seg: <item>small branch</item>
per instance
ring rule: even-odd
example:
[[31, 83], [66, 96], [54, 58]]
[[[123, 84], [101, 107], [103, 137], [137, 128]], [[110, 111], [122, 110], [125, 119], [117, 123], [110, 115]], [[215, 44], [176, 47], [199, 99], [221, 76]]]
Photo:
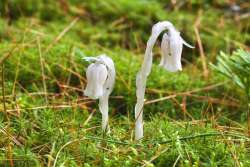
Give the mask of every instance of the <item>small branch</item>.
[[230, 38], [226, 36], [220, 36], [222, 35], [213, 29], [203, 26], [204, 27], [201, 27], [202, 30], [216, 37], [217, 37], [226, 42], [231, 42], [238, 47], [248, 50], [249, 50], [249, 46], [248, 46], [241, 42]]
[[199, 48], [199, 50], [201, 58], [203, 69], [203, 75], [205, 79], [208, 79], [208, 76], [209, 72], [207, 67], [206, 58], [203, 47], [201, 39], [199, 34], [200, 18], [202, 14], [202, 11], [199, 11], [198, 18], [196, 20], [194, 28], [195, 33], [197, 41]]
[[224, 101], [226, 100], [220, 101], [220, 99], [213, 98], [204, 96], [196, 96], [191, 94], [194, 93], [195, 93], [203, 91], [207, 91], [213, 89], [222, 85], [226, 83], [227, 82], [221, 82], [223, 83], [213, 84], [215, 85], [210, 85], [205, 87], [192, 90], [184, 92], [176, 93], [172, 95], [167, 96], [152, 100], [146, 101], [145, 104], [146, 105], [162, 101], [169, 99], [174, 98], [178, 96], [193, 96], [202, 100], [209, 100], [209, 101], [214, 103], [226, 105], [233, 106], [238, 106], [237, 104], [231, 101]]
[[53, 46], [55, 44], [70, 30], [75, 24], [79, 19], [79, 17], [76, 17], [62, 32], [58, 35], [50, 45], [46, 48], [45, 53], [47, 53]]
[[82, 80], [86, 83], [87, 82], [85, 78], [83, 77], [82, 76], [80, 73], [76, 72], [69, 68], [65, 67], [60, 64], [56, 63], [52, 64], [55, 65], [61, 68], [66, 71], [71, 73], [72, 74], [76, 76], [81, 80]]
[[51, 162], [53, 161], [53, 157], [52, 159], [55, 148], [55, 146], [56, 142], [53, 142], [52, 147], [52, 148], [49, 155], [51, 156], [48, 156], [48, 163], [47, 167], [51, 167]]
[[[150, 162], [150, 163], [154, 161], [156, 159], [161, 155], [165, 153], [165, 152], [169, 150], [169, 148], [166, 148], [164, 149], [157, 154], [152, 157], [148, 162]], [[148, 165], [146, 164], [145, 164], [140, 167], [145, 167]]]
[[[32, 110], [47, 109], [57, 109], [72, 108], [79, 107], [88, 103], [92, 103], [94, 101], [89, 101], [87, 102], [78, 104], [66, 105], [49, 106], [45, 105], [47, 106], [42, 106], [30, 108], [22, 108], [18, 110], [20, 111], [28, 110]], [[16, 109], [12, 109], [10, 110], [6, 110], [7, 113], [12, 112], [19, 111]]]
[[17, 43], [11, 50], [11, 51], [1, 57], [0, 58], [0, 65], [4, 63], [4, 61], [10, 57], [14, 51], [18, 48]]
[[44, 60], [42, 56], [41, 46], [40, 44], [40, 40], [41, 39], [37, 38], [37, 41], [39, 53], [40, 62], [41, 70], [42, 77], [43, 87], [45, 93], [44, 95], [46, 103], [47, 106], [48, 104], [47, 89], [46, 83], [46, 79], [44, 69]]

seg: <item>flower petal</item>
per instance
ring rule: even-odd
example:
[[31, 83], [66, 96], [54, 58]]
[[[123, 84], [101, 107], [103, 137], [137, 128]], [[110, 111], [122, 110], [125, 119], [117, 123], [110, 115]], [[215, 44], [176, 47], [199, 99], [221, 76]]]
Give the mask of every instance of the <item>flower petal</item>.
[[158, 66], [163, 66], [168, 62], [167, 60], [170, 55], [170, 44], [169, 37], [167, 33], [164, 33], [163, 38], [162, 36], [161, 49], [161, 53], [162, 53], [160, 65]]
[[106, 81], [104, 85], [105, 93], [108, 96], [112, 91], [114, 86], [116, 73], [115, 71], [115, 67], [112, 59], [109, 57], [103, 54], [98, 57], [102, 63], [106, 65], [107, 67], [108, 76]]
[[96, 99], [102, 96], [103, 96], [103, 91], [104, 93], [103, 87], [108, 75], [107, 69], [105, 65], [98, 63], [94, 63], [90, 64], [86, 72], [87, 84], [86, 88], [84, 92], [85, 95], [91, 98]]
[[181, 72], [182, 68], [181, 61], [181, 57], [183, 46], [183, 42], [181, 36], [180, 38], [180, 33], [173, 28], [170, 28], [169, 31], [170, 50], [170, 55], [171, 59], [168, 59], [172, 61], [168, 63], [168, 68], [166, 67], [170, 72], [174, 72], [180, 70]]
[[195, 47], [189, 44], [181, 37], [182, 41], [184, 45], [190, 48], [195, 48]]
[[90, 62], [93, 62], [99, 60], [95, 57], [83, 57], [83, 60]]
[[170, 43], [170, 37], [166, 34], [165, 33], [162, 39], [161, 47], [162, 57], [160, 65], [161, 66], [168, 71], [173, 72], [177, 71], [177, 68], [175, 64], [176, 64], [175, 59], [176, 59], [175, 57], [171, 55], [170, 50], [171, 52]]

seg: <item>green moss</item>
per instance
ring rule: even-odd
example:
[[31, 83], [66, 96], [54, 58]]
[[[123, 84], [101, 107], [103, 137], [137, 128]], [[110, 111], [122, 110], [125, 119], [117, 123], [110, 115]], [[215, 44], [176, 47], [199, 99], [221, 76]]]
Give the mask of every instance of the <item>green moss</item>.
[[[127, 0], [94, 0], [80, 1], [76, 0], [64, 1], [54, 1], [44, 0], [37, 2], [32, 1], [14, 0], [0, 3], [1, 18], [0, 23], [0, 58], [16, 48], [4, 63], [6, 104], [9, 114], [9, 122], [1, 104], [0, 109], [0, 165], [8, 166], [9, 160], [8, 150], [11, 145], [15, 166], [47, 166], [50, 160], [52, 165], [58, 152], [57, 166], [140, 166], [144, 164], [151, 166], [171, 166], [176, 162], [178, 166], [234, 166], [239, 165], [250, 166], [249, 156], [245, 140], [234, 137], [218, 136], [200, 137], [187, 140], [180, 140], [180, 138], [199, 134], [216, 133], [224, 130], [231, 133], [244, 134], [245, 118], [244, 95], [242, 91], [228, 82], [208, 90], [203, 90], [208, 86], [224, 82], [225, 78], [209, 68], [210, 74], [208, 80], [204, 80], [202, 63], [193, 27], [199, 10], [203, 10], [199, 29], [199, 33], [205, 53], [207, 63], [215, 61], [219, 50], [229, 53], [236, 48], [249, 44], [249, 25], [243, 20], [233, 20], [229, 4], [225, 1], [188, 1], [182, 4], [173, 5], [170, 1], [146, 0], [131, 1]], [[145, 127], [145, 137], [143, 141], [136, 143], [132, 141], [134, 131], [135, 77], [141, 65], [147, 40], [150, 34], [151, 26], [159, 20], [168, 20], [174, 23], [185, 40], [196, 46], [194, 50], [184, 48], [183, 58], [183, 71], [176, 73], [170, 73], [159, 67], [160, 55], [159, 44], [156, 44], [152, 70], [147, 82], [146, 103], [158, 98], [160, 101], [145, 105], [144, 109]], [[111, 134], [105, 137], [112, 141], [106, 143], [102, 138], [100, 127], [101, 114], [99, 113], [97, 101], [90, 101], [83, 97], [83, 89], [86, 85], [85, 74], [88, 63], [81, 59], [85, 56], [96, 56], [105, 53], [114, 59], [117, 73], [116, 82], [110, 101], [110, 118]], [[39, 54], [39, 44], [41, 49], [41, 56], [44, 63], [45, 81], [42, 76], [41, 61]], [[79, 19], [67, 32], [63, 32], [77, 16]], [[164, 100], [159, 99], [174, 94], [178, 96]], [[173, 140], [166, 144], [160, 144], [160, 141]], [[189, 91], [197, 91], [189, 94], [177, 94]], [[82, 139], [66, 146], [64, 145], [77, 139]], [[47, 96], [43, 94], [45, 90], [43, 81], [46, 85]], [[87, 136], [97, 137], [83, 140]], [[3, 100], [1, 91], [0, 101], [2, 105]], [[227, 105], [233, 102], [236, 106]], [[5, 130], [13, 137], [6, 135]], [[8, 15], [6, 10], [12, 9]], [[125, 141], [130, 145], [123, 145]], [[143, 144], [138, 147], [134, 144]], [[168, 149], [163, 153], [159, 152]]]

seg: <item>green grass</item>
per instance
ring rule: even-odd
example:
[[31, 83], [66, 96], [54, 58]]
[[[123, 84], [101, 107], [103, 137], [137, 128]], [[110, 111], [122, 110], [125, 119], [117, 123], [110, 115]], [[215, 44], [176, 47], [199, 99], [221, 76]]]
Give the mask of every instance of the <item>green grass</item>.
[[[203, 10], [201, 17], [200, 34], [206, 57], [207, 63], [215, 61], [220, 50], [228, 54], [237, 48], [246, 49], [249, 42], [249, 21], [232, 19], [233, 14], [228, 8], [228, 3], [221, 1], [201, 3], [197, 1], [188, 1], [183, 5], [175, 6], [163, 1], [147, 1], [143, 0], [133, 1], [117, 0], [115, 4], [112, 0], [103, 1], [93, 0], [80, 3], [75, 0], [71, 0], [64, 12], [59, 2], [41, 1], [35, 3], [34, 7], [30, 7], [31, 1], [16, 0], [10, 2], [5, 9], [7, 1], [0, 4], [1, 15], [0, 22], [0, 59], [11, 52], [10, 56], [1, 65], [1, 72], [4, 71], [4, 83], [1, 76], [0, 83], [4, 85], [5, 98], [3, 98], [3, 87], [0, 85], [0, 166], [33, 166], [174, 166], [250, 166], [249, 141], [247, 134], [246, 108], [244, 92], [221, 75], [209, 68], [209, 78], [204, 80], [201, 60], [195, 34], [193, 28], [199, 10]], [[143, 140], [138, 142], [134, 141], [134, 106], [136, 101], [135, 90], [135, 77], [142, 61], [146, 42], [150, 34], [150, 29], [153, 23], [163, 19], [170, 20], [181, 32], [185, 40], [197, 47], [193, 50], [184, 48], [183, 61], [183, 72], [169, 73], [158, 66], [160, 59], [159, 47], [155, 47], [155, 53], [152, 71], [148, 79], [146, 94], [146, 104], [144, 108], [145, 136]], [[117, 74], [115, 87], [110, 99], [110, 121], [111, 133], [105, 136], [101, 132], [101, 115], [98, 109], [97, 101], [90, 100], [83, 96], [83, 90], [86, 84], [85, 77], [85, 71], [88, 64], [82, 60], [82, 56], [96, 56], [105, 53], [114, 59]], [[78, 20], [59, 38], [60, 34], [77, 16]], [[163, 100], [159, 98], [175, 95], [177, 96]], [[44, 78], [42, 74], [41, 61], [44, 67]], [[6, 13], [7, 8], [12, 9], [10, 14]], [[41, 50], [41, 59], [39, 53], [39, 46]]]

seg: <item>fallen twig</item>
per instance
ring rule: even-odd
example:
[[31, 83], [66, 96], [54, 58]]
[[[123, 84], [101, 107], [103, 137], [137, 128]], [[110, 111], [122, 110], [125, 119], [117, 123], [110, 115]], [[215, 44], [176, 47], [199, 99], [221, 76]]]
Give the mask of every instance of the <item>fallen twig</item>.
[[68, 31], [72, 28], [79, 19], [79, 17], [76, 17], [64, 30], [60, 33], [50, 45], [46, 48], [45, 53], [46, 53], [52, 48], [54, 44], [58, 42]]
[[208, 79], [208, 76], [209, 72], [207, 66], [206, 59], [202, 43], [199, 33], [200, 20], [201, 14], [202, 16], [202, 11], [199, 11], [198, 15], [198, 19], [197, 17], [194, 27], [194, 29], [198, 45], [201, 58], [203, 70], [203, 75], [205, 79]]
[[[220, 86], [226, 83], [227, 82], [222, 82], [224, 83], [219, 83], [214, 85], [210, 85], [203, 88], [200, 88], [184, 92], [176, 93], [175, 94], [164, 97], [158, 98], [159, 99], [150, 100], [145, 102], [145, 105], [154, 103], [162, 101], [169, 99], [174, 98], [178, 96], [194, 96], [194, 97], [196, 96], [191, 94], [193, 93], [197, 93], [197, 92], [210, 90]], [[211, 100], [209, 101], [212, 102], [226, 105], [233, 106], [238, 106], [237, 103], [232, 103], [234, 102], [230, 101], [223, 100], [223, 102], [219, 102], [219, 99], [203, 96], [197, 96], [196, 97], [205, 100], [203, 99], [207, 100]]]

